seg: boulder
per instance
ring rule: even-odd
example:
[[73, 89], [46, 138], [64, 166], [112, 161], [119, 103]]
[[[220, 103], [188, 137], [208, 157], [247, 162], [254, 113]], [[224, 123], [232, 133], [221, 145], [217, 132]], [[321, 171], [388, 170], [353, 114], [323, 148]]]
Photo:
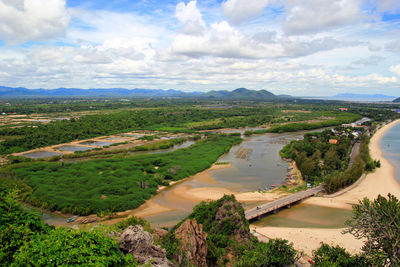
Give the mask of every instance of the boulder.
[[122, 232], [119, 238], [120, 249], [126, 253], [131, 253], [138, 262], [142, 264], [146, 264], [150, 263], [153, 267], [170, 267], [174, 266], [166, 257], [166, 250], [158, 246], [154, 245], [152, 236], [150, 233], [143, 230], [142, 226], [138, 225], [134, 226], [130, 226]]
[[206, 239], [207, 235], [203, 230], [202, 224], [197, 224], [196, 218], [192, 220], [188, 219], [180, 225], [180, 227], [176, 229], [174, 233], [177, 239], [181, 240], [181, 247], [178, 254], [173, 259], [181, 266], [198, 266], [200, 267], [207, 266], [206, 261], [207, 252], [208, 248]]

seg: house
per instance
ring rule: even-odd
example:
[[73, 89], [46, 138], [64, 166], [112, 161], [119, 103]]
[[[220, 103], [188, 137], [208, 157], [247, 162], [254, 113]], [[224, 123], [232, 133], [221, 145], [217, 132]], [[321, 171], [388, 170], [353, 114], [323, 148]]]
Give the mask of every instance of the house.
[[340, 111], [348, 111], [348, 108], [339, 108]]
[[330, 139], [329, 142], [331, 144], [337, 144], [338, 142], [338, 140], [334, 139]]

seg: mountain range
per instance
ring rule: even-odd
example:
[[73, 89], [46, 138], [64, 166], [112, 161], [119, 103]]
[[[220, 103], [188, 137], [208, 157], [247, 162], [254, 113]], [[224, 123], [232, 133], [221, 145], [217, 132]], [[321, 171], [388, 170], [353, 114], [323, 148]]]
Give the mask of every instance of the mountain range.
[[194, 97], [218, 99], [256, 99], [261, 100], [283, 98], [292, 98], [288, 95], [276, 95], [266, 90], [251, 90], [244, 88], [239, 88], [232, 91], [227, 91], [223, 90], [219, 91], [201, 92], [185, 92], [178, 90], [171, 89], [167, 90], [157, 89], [141, 89], [137, 88], [133, 89], [116, 88], [100, 89], [59, 88], [55, 89], [29, 89], [22, 87], [17, 88], [0, 86], [0, 98], [45, 97], [133, 97], [137, 98], [150, 97], [159, 97], [163, 98], [168, 97]]

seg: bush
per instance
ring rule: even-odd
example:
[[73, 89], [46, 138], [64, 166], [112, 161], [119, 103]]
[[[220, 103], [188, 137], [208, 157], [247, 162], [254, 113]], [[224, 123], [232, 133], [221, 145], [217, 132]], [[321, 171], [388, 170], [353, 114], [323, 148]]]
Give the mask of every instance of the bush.
[[245, 251], [243, 256], [241, 256], [234, 266], [239, 267], [252, 266], [256, 267], [279, 266], [285, 266], [293, 264], [297, 260], [296, 255], [297, 253], [292, 244], [289, 244], [287, 240], [277, 239], [272, 239], [267, 243], [259, 242], [255, 243], [255, 247], [253, 249]]
[[40, 266], [44, 265], [57, 266], [85, 265], [88, 266], [120, 266], [128, 264], [129, 258], [125, 258], [120, 251], [117, 242], [109, 237], [105, 236], [104, 232], [95, 229], [91, 231], [75, 230], [60, 227], [51, 231], [47, 234], [39, 235], [35, 235], [30, 241], [25, 243], [18, 251], [15, 256], [12, 266]]
[[0, 266], [6, 266], [13, 261], [15, 252], [26, 242], [27, 242], [34, 236], [42, 233], [46, 233], [50, 228], [49, 226], [45, 225], [39, 214], [25, 210], [21, 206], [21, 205], [14, 200], [17, 194], [11, 193], [5, 196], [0, 196]]
[[313, 259], [316, 266], [333, 267], [359, 267], [370, 266], [370, 265], [365, 257], [357, 255], [353, 256], [349, 253], [343, 248], [338, 246], [334, 247], [327, 244], [322, 243], [320, 248], [314, 251], [313, 252]]

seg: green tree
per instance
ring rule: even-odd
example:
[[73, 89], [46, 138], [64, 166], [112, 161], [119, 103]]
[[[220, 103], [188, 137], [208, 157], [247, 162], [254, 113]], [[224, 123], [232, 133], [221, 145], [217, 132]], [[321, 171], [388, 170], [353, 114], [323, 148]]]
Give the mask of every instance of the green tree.
[[322, 243], [320, 248], [313, 251], [313, 259], [316, 266], [331, 267], [363, 267], [369, 265], [365, 257], [357, 255], [353, 256], [349, 253], [343, 248], [338, 246], [334, 247], [327, 244]]
[[289, 244], [287, 240], [279, 239], [272, 239], [267, 243], [259, 242], [255, 243], [255, 248], [244, 252], [244, 254], [235, 264], [236, 267], [252, 266], [256, 267], [273, 266], [286, 266], [294, 263], [297, 259], [296, 255], [297, 253], [292, 244]]
[[30, 242], [26, 242], [15, 255], [13, 264], [10, 266], [69, 266], [73, 265], [96, 266], [120, 266], [127, 265], [130, 260], [133, 264], [132, 257], [124, 257], [120, 251], [117, 242], [111, 238], [106, 236], [103, 231], [95, 229], [91, 231], [75, 230], [60, 227], [51, 231], [47, 234], [37, 235], [32, 238]]
[[386, 266], [390, 264], [393, 266], [400, 266], [400, 201], [394, 196], [389, 193], [388, 198], [379, 195], [373, 202], [366, 198], [365, 198], [353, 207], [353, 217], [345, 223], [350, 227], [344, 232], [353, 234], [357, 239], [366, 238], [366, 241], [362, 249], [365, 253], [365, 255], [371, 259], [373, 263], [382, 266]]
[[18, 192], [8, 193], [6, 196], [0, 196], [0, 266], [6, 265], [12, 261], [15, 253], [24, 243], [30, 240], [32, 236], [47, 232], [50, 228], [49, 226], [45, 225], [43, 221], [37, 213], [31, 212], [23, 209], [19, 203], [14, 200]]

